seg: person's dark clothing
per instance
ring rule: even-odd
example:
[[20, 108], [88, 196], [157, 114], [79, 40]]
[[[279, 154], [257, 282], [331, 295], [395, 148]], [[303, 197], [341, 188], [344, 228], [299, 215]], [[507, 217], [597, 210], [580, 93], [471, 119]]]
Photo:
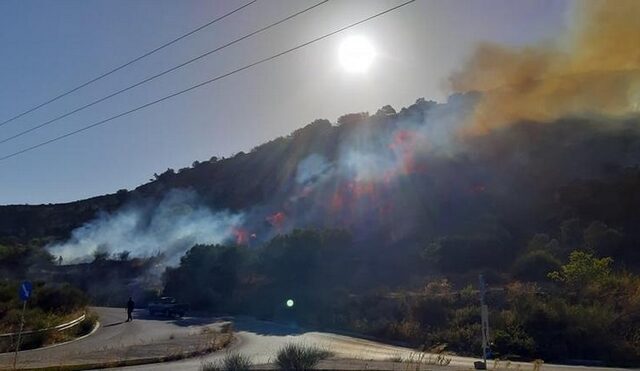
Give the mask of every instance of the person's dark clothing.
[[127, 314], [128, 316], [127, 321], [132, 321], [132, 313], [134, 309], [135, 304], [131, 298], [130, 298], [128, 302], [127, 303]]

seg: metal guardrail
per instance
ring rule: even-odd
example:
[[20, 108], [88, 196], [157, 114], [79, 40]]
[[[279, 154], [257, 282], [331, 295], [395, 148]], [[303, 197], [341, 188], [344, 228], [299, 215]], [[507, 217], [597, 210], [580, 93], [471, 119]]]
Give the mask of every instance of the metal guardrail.
[[[55, 330], [56, 331], [63, 331], [73, 327], [77, 325], [83, 321], [86, 317], [86, 312], [84, 314], [77, 318], [73, 320], [56, 326], [43, 329], [34, 330], [28, 331], [23, 331], [21, 335], [27, 335], [46, 332]], [[11, 337], [16, 336], [19, 334], [16, 332], [10, 333], [0, 334], [0, 338]]]

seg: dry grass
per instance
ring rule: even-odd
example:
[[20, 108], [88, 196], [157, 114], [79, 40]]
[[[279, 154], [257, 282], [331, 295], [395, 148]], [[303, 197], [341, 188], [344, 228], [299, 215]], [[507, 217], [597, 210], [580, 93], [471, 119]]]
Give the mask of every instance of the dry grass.
[[420, 352], [415, 352], [410, 354], [407, 358], [404, 358], [400, 355], [395, 355], [386, 359], [386, 361], [397, 363], [401, 363], [405, 365], [405, 370], [414, 370], [419, 371], [421, 367], [426, 365], [441, 366], [447, 366], [451, 363], [451, 358], [445, 354], [432, 354]]
[[[52, 330], [22, 335], [20, 349], [22, 350], [33, 349], [69, 341], [85, 335], [91, 332], [96, 325], [98, 318], [95, 313], [89, 312], [83, 321], [76, 325], [68, 329], [60, 331], [56, 330]], [[17, 336], [13, 336], [0, 339], [0, 352], [6, 352], [15, 350]], [[77, 318], [82, 315], [82, 312], [78, 312], [69, 317]]]
[[222, 360], [215, 362], [206, 362], [202, 364], [200, 370], [203, 371], [243, 371], [250, 370], [253, 364], [250, 358], [241, 354], [235, 353], [228, 353]]
[[544, 361], [540, 359], [537, 359], [533, 361], [533, 371], [540, 371], [543, 363], [544, 363]]

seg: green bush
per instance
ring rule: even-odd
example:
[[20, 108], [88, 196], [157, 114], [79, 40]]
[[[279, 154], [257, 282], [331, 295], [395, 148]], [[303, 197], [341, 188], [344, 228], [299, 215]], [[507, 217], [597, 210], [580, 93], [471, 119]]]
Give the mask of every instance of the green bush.
[[426, 348], [432, 348], [436, 346], [444, 345], [446, 349], [452, 351], [463, 354], [478, 354], [481, 350], [481, 342], [479, 334], [481, 333], [481, 326], [479, 322], [475, 324], [453, 327], [449, 328], [446, 323], [440, 328], [432, 333], [428, 334], [425, 344]]
[[528, 357], [535, 352], [535, 340], [530, 336], [519, 326], [509, 326], [505, 328], [495, 331], [493, 338], [494, 347], [493, 349], [497, 356], [508, 356], [515, 355]]
[[[49, 285], [42, 282], [35, 282], [32, 297], [26, 305], [24, 330], [32, 330], [53, 327], [71, 319], [70, 316], [80, 313], [87, 305], [87, 298], [82, 292], [68, 285]], [[18, 330], [22, 309], [22, 303], [17, 296], [19, 283], [15, 281], [0, 282], [0, 332], [14, 332]], [[41, 342], [35, 335], [32, 339], [26, 340], [36, 346]]]
[[86, 296], [79, 290], [69, 285], [65, 285], [60, 287], [52, 287], [43, 285], [38, 287], [34, 294], [32, 302], [34, 306], [39, 308], [46, 312], [64, 314], [73, 312], [84, 308], [88, 303]]
[[569, 261], [566, 265], [561, 266], [559, 270], [549, 273], [549, 277], [552, 279], [577, 289], [582, 289], [585, 285], [594, 284], [601, 284], [610, 276], [613, 259], [609, 257], [599, 258], [590, 253], [583, 251], [572, 251], [569, 257]]
[[538, 282], [548, 280], [547, 274], [560, 268], [560, 261], [553, 256], [550, 252], [541, 250], [533, 250], [518, 258], [515, 262], [512, 269], [515, 278], [525, 281], [533, 281]]
[[298, 344], [288, 344], [278, 351], [275, 362], [279, 370], [311, 370], [316, 366], [318, 362], [331, 356], [330, 352], [315, 347], [296, 345]]

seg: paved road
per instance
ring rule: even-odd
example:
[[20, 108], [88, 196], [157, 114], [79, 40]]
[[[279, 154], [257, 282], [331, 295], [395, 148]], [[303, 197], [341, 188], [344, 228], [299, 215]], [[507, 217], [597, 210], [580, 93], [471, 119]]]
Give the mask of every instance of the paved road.
[[[131, 358], [140, 358], [158, 355], [163, 355], [169, 352], [187, 351], [201, 345], [196, 342], [201, 338], [204, 327], [215, 327], [221, 324], [214, 319], [206, 319], [187, 317], [180, 319], [173, 319], [153, 318], [146, 316], [144, 311], [135, 311], [133, 322], [125, 322], [126, 314], [124, 308], [91, 308], [99, 315], [100, 326], [96, 332], [86, 338], [57, 346], [19, 352], [18, 364], [22, 367], [34, 367], [55, 366], [65, 364], [80, 364], [110, 362]], [[0, 354], [0, 369], [6, 369], [12, 365], [13, 353]]]
[[[420, 356], [414, 350], [347, 336], [318, 332], [306, 332], [294, 327], [247, 318], [235, 318], [234, 323], [237, 339], [228, 351], [242, 354], [250, 357], [255, 364], [271, 363], [279, 349], [285, 344], [292, 343], [315, 346], [332, 351], [337, 358], [380, 361], [384, 361], [399, 356], [405, 359], [416, 359]], [[146, 365], [124, 368], [128, 370], [198, 370], [203, 362], [209, 362], [219, 360], [224, 356], [224, 352], [218, 352], [202, 358], [190, 359], [162, 364]], [[629, 370], [622, 369], [544, 364], [540, 370], [545, 371], [598, 371]], [[476, 358], [460, 357], [452, 357], [449, 369], [471, 369]], [[513, 363], [510, 367], [513, 371], [520, 364], [522, 371], [533, 370], [532, 363]], [[428, 367], [435, 370], [440, 367]], [[361, 367], [367, 362], [360, 362]], [[396, 369], [406, 369], [402, 366]], [[494, 368], [491, 363], [489, 369]]]
[[[181, 320], [147, 318], [140, 312], [132, 323], [123, 322], [125, 316], [124, 309], [106, 308], [93, 308], [100, 316], [101, 327], [93, 335], [81, 340], [51, 348], [20, 352], [19, 365], [33, 367], [52, 366], [71, 363], [76, 364], [111, 361], [134, 357], [142, 357], [164, 352], [181, 346], [185, 349], [192, 345], [192, 340], [202, 334], [203, 328], [219, 326], [223, 321], [218, 318], [203, 318], [187, 317]], [[365, 360], [388, 360], [393, 357], [411, 358], [416, 356], [414, 350], [346, 336], [319, 332], [306, 332], [295, 327], [261, 321], [249, 318], [233, 318], [237, 339], [230, 347], [229, 351], [240, 353], [250, 357], [257, 364], [269, 363], [275, 356], [279, 348], [288, 343], [312, 345], [332, 351], [338, 357]], [[147, 365], [125, 368], [129, 370], [198, 370], [204, 361], [214, 361], [224, 356], [224, 352], [219, 352], [204, 357], [160, 364]], [[610, 371], [615, 369], [552, 365], [546, 364], [542, 366], [542, 371]], [[458, 368], [470, 369], [475, 359], [464, 357], [452, 357], [451, 365]], [[5, 368], [11, 365], [12, 354], [0, 354], [0, 368]], [[531, 364], [524, 363], [521, 367], [523, 371], [532, 370]], [[512, 370], [517, 366], [513, 363]]]

